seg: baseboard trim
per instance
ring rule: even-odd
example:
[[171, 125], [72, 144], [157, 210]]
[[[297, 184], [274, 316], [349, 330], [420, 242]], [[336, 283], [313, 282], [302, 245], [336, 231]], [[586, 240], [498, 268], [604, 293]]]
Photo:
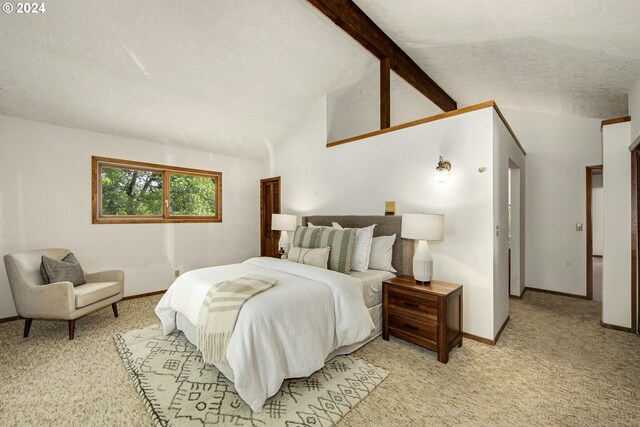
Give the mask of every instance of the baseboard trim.
[[496, 335], [494, 339], [494, 346], [497, 342], [508, 323], [510, 319], [510, 315], [508, 315], [501, 327]]
[[526, 287], [525, 287], [520, 295], [511, 295], [510, 293], [509, 297], [512, 299], [522, 299], [527, 289]]
[[0, 323], [4, 323], [18, 320], [23, 319], [19, 316], [9, 316], [11, 317], [0, 318]]
[[[588, 300], [587, 296], [575, 294], [561, 292], [549, 290], [530, 287], [525, 287], [525, 291], [528, 291], [526, 290], [537, 292], [550, 294], [554, 295], [563, 296], [579, 299], [583, 299]], [[524, 295], [524, 290], [523, 293]]]
[[164, 289], [166, 290], [162, 290], [154, 291], [146, 293], [131, 295], [123, 297], [123, 300], [127, 300], [140, 298], [152, 296], [162, 294], [163, 294], [168, 290]]
[[[160, 290], [146, 293], [131, 295], [124, 297], [123, 296], [123, 300], [127, 300], [140, 298], [152, 296], [162, 294], [166, 292], [166, 288], [165, 290]], [[0, 318], [0, 323], [4, 323], [19, 320], [23, 319], [22, 318], [21, 316], [9, 316], [11, 317]]]
[[462, 334], [464, 338], [467, 338], [487, 345], [491, 345], [491, 346], [495, 345], [495, 341], [493, 340], [482, 337], [468, 333], [464, 332]]
[[634, 333], [633, 329], [628, 327], [624, 327], [616, 325], [604, 323], [605, 322], [600, 321], [600, 325], [604, 328], [630, 333]]
[[463, 337], [488, 345], [495, 346], [498, 340], [505, 328], [510, 319], [510, 316], [507, 316], [506, 320], [505, 320], [500, 329], [493, 340], [464, 332], [462, 333]]

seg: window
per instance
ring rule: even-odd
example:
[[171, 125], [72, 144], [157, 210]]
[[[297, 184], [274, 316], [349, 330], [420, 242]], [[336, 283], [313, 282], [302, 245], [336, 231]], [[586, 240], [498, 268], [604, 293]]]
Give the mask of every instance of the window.
[[92, 217], [93, 223], [156, 223], [179, 222], [222, 222], [222, 172], [190, 169], [99, 157], [93, 156], [92, 161]]

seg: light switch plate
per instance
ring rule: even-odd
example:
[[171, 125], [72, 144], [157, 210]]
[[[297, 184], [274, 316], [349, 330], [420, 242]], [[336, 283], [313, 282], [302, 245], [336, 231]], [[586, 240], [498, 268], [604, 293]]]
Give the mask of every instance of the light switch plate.
[[583, 224], [581, 223], [577, 223], [576, 226], [576, 231], [581, 232], [579, 231], [583, 231]]

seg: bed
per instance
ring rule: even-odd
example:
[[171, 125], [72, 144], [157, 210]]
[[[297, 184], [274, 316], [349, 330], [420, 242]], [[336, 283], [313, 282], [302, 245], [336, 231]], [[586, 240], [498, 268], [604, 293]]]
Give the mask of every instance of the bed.
[[[308, 376], [319, 369], [333, 356], [352, 352], [381, 334], [382, 322], [382, 282], [395, 274], [378, 270], [354, 272], [349, 275], [274, 258], [259, 257], [247, 260], [243, 263], [199, 269], [184, 274], [175, 281], [156, 307], [156, 313], [162, 322], [165, 335], [180, 329], [191, 343], [198, 345], [197, 322], [199, 309], [211, 285], [247, 274], [263, 274], [278, 280], [277, 285], [247, 300], [240, 312], [227, 349], [227, 363], [215, 363], [220, 372], [233, 382], [238, 393], [254, 412], [260, 412], [266, 399], [278, 391], [284, 379]], [[302, 223], [329, 226], [335, 221], [345, 228], [360, 228], [375, 224], [374, 237], [396, 234], [392, 263], [398, 274], [409, 274], [412, 246], [400, 238], [401, 217], [385, 216], [313, 216], [302, 218]]]

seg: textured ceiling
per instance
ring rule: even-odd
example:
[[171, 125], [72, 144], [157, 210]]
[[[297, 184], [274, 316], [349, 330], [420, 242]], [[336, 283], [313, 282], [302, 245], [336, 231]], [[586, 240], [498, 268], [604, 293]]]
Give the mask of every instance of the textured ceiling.
[[359, 80], [374, 58], [304, 0], [139, 1], [47, 0], [45, 15], [0, 14], [0, 113], [33, 120], [252, 158], [262, 158], [267, 152], [266, 146], [277, 142], [322, 95]]
[[[45, 15], [0, 14], [0, 114], [245, 157], [261, 158], [321, 96], [359, 83], [375, 61], [369, 53], [304, 0], [47, 0]], [[607, 118], [626, 114], [628, 89], [640, 73], [640, 1], [552, 0], [467, 0], [451, 1], [417, 0], [355, 0], [424, 70], [462, 106], [491, 99], [506, 107]]]
[[640, 1], [634, 0], [459, 0], [455, 1], [427, 0], [354, 0], [360, 7], [443, 88], [462, 106], [494, 99], [501, 107], [570, 114], [598, 118], [610, 118], [627, 115], [627, 95], [633, 83], [640, 75]]

